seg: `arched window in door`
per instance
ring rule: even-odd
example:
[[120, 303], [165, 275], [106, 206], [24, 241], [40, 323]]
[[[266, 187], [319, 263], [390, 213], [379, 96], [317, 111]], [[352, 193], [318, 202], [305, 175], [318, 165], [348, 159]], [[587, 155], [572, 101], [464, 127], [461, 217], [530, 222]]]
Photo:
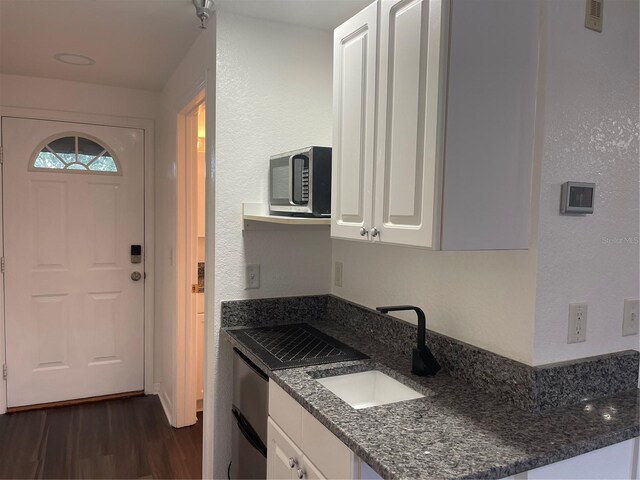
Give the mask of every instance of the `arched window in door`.
[[96, 139], [74, 134], [65, 134], [47, 141], [41, 148], [37, 150], [30, 164], [30, 171], [46, 171], [117, 175], [121, 175], [120, 164], [110, 150], [103, 145]]

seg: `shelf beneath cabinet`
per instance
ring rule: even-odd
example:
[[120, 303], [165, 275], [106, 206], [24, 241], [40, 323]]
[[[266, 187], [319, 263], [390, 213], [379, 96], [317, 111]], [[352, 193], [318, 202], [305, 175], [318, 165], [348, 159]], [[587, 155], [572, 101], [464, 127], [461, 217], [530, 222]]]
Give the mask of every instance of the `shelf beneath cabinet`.
[[329, 226], [331, 222], [331, 218], [317, 218], [270, 215], [268, 209], [268, 205], [260, 203], [243, 203], [242, 208], [243, 230], [285, 229], [292, 228], [298, 229], [302, 227], [311, 228], [324, 229]]

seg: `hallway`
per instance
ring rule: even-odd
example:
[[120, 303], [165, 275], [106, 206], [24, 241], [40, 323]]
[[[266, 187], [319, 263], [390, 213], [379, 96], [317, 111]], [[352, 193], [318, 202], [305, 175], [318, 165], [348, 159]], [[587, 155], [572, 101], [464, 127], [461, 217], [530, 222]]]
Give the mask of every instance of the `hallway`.
[[158, 396], [146, 396], [6, 415], [0, 416], [0, 478], [201, 478], [202, 462], [202, 414], [198, 413], [198, 423], [191, 427], [176, 429], [169, 426]]

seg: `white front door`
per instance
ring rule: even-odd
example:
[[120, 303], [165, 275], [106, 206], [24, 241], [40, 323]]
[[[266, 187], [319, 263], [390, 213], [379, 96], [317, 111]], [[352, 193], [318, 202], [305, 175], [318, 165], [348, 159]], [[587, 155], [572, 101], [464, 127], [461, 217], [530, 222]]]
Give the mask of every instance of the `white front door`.
[[7, 384], [7, 404], [11, 407], [143, 390], [144, 358], [144, 259], [138, 264], [132, 264], [131, 246], [144, 243], [144, 131], [137, 129], [2, 117], [4, 234], [5, 259], [5, 301]]

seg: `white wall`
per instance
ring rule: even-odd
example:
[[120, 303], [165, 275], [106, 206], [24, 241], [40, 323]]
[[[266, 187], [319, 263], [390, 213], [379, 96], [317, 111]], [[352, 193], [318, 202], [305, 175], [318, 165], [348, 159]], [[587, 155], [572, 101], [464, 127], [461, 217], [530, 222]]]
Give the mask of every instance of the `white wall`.
[[0, 74], [0, 105], [15, 107], [116, 116], [152, 119], [156, 118], [160, 95], [155, 92], [60, 80], [12, 75]]
[[[166, 84], [161, 94], [160, 110], [157, 133], [156, 188], [156, 317], [156, 354], [155, 358], [156, 372], [156, 380], [159, 385], [159, 394], [170, 421], [176, 423], [176, 317], [179, 313], [176, 306], [176, 257], [175, 253], [177, 233], [176, 218], [177, 125], [178, 115], [198, 93], [207, 80], [207, 71], [213, 76], [215, 63], [215, 27], [212, 21], [208, 29], [202, 31]], [[209, 107], [206, 112], [213, 115], [214, 109]], [[215, 80], [209, 79], [211, 90]]]
[[[267, 202], [268, 160], [270, 155], [309, 145], [331, 145], [332, 69], [332, 33], [296, 27], [219, 12], [217, 16], [216, 168], [215, 311], [217, 333], [221, 301], [248, 298], [328, 293], [331, 258], [329, 231], [242, 231], [241, 206], [242, 202]], [[214, 478], [226, 478], [230, 456], [231, 398], [231, 376], [230, 348], [215, 335], [216, 358], [209, 362], [215, 369], [215, 404]], [[261, 264], [261, 289], [244, 291], [244, 266], [247, 262]], [[208, 231], [207, 242], [212, 238]]]
[[[533, 312], [535, 299], [535, 254], [531, 251], [436, 252], [403, 247], [333, 240], [333, 261], [343, 263], [343, 287], [332, 287], [333, 294], [372, 308], [386, 304], [413, 304], [423, 308], [427, 316], [427, 325], [429, 329], [526, 363], [532, 363]], [[393, 314], [416, 324], [415, 314]]]
[[[544, 108], [544, 150], [540, 204], [539, 257], [537, 279], [535, 346], [535, 363], [539, 364], [629, 349], [639, 349], [638, 336], [622, 337], [623, 299], [639, 297], [639, 259], [638, 250], [639, 212], [639, 152], [638, 148], [639, 116], [639, 13], [637, 0], [619, 0], [604, 2], [604, 32], [598, 33], [584, 28], [584, 2], [580, 0], [556, 0], [548, 3], [545, 55], [546, 72]], [[558, 215], [560, 185], [568, 180], [596, 182], [595, 211], [593, 215], [572, 217]], [[588, 302], [587, 339], [585, 343], [566, 345], [568, 305], [576, 302]]]

